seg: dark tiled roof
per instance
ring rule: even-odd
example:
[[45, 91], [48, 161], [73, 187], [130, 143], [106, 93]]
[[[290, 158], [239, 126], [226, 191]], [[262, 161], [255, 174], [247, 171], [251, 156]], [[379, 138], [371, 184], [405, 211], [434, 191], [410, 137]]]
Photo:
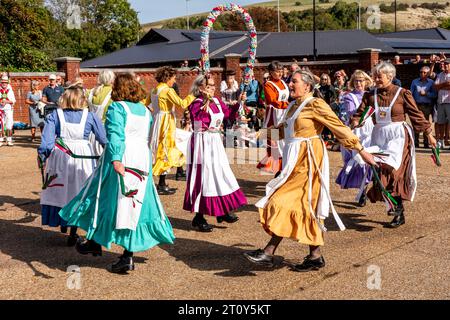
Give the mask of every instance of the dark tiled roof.
[[[85, 68], [94, 67], [120, 67], [170, 63], [186, 60], [195, 60], [200, 58], [200, 38], [201, 32], [197, 30], [181, 30], [151, 29], [136, 46], [121, 50], [107, 55], [83, 62], [81, 67]], [[341, 31], [318, 31], [316, 35], [318, 55], [326, 56], [351, 54], [356, 54], [359, 49], [368, 48], [376, 48], [386, 52], [392, 53], [396, 51], [388, 44], [381, 41], [366, 31], [360, 30], [343, 30]], [[258, 41], [257, 58], [289, 57], [312, 56], [313, 48], [313, 32], [284, 32], [282, 33], [258, 33]], [[225, 54], [232, 53], [238, 53], [248, 58], [247, 48], [248, 43], [245, 32], [220, 32], [210, 32], [210, 51], [211, 59], [223, 59]]]
[[450, 31], [442, 28], [433, 28], [431, 29], [415, 30], [381, 34], [376, 36], [381, 41], [394, 48], [400, 53], [418, 53], [429, 54], [441, 52], [450, 52]]

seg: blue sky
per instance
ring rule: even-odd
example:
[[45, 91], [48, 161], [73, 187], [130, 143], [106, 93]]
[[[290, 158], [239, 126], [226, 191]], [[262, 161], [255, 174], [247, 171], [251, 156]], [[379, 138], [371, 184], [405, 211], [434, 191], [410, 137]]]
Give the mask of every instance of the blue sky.
[[[128, 0], [134, 9], [139, 12], [139, 19], [141, 23], [147, 23], [165, 19], [178, 17], [186, 15], [186, 0]], [[268, 0], [261, 1], [255, 0], [189, 0], [188, 2], [189, 14], [205, 12], [208, 12], [217, 5], [224, 4], [231, 2], [241, 5], [246, 5], [261, 2], [267, 2]]]

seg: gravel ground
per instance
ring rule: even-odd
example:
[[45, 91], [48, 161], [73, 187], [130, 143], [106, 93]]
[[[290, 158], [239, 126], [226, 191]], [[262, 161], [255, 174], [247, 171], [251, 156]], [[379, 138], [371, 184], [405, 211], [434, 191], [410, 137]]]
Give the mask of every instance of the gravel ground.
[[[163, 245], [136, 255], [136, 270], [127, 275], [116, 275], [108, 272], [107, 267], [116, 261], [122, 250], [115, 245], [111, 251], [104, 251], [103, 257], [81, 256], [74, 249], [65, 247], [65, 237], [56, 229], [41, 226], [39, 199], [41, 179], [35, 160], [37, 143], [27, 142], [28, 132], [18, 132], [15, 148], [0, 147], [1, 173], [0, 202], [0, 299], [450, 299], [449, 266], [450, 248], [450, 158], [448, 153], [442, 154], [443, 166], [439, 169], [431, 163], [429, 150], [419, 150], [417, 157], [419, 186], [415, 201], [406, 205], [406, 224], [395, 231], [383, 227], [391, 219], [385, 215], [383, 203], [371, 204], [361, 209], [352, 203], [357, 190], [340, 190], [332, 183], [332, 194], [337, 210], [348, 229], [341, 233], [331, 218], [327, 222], [328, 231], [323, 252], [327, 266], [317, 272], [302, 274], [290, 271], [289, 264], [300, 261], [307, 253], [307, 247], [286, 239], [277, 252], [279, 263], [273, 268], [256, 267], [245, 260], [241, 253], [264, 246], [269, 238], [258, 224], [259, 216], [253, 204], [264, 194], [264, 186], [271, 177], [257, 173], [255, 165], [243, 160], [243, 154], [233, 154], [236, 150], [228, 150], [230, 156], [239, 160], [231, 166], [249, 201], [249, 205], [239, 211], [240, 221], [233, 225], [219, 224], [210, 217], [209, 222], [216, 226], [212, 233], [206, 234], [195, 232], [190, 227], [191, 215], [181, 209], [186, 182], [178, 182], [169, 176], [168, 183], [179, 188], [175, 196], [162, 196], [163, 204], [172, 223], [177, 238], [174, 246]], [[341, 166], [340, 153], [330, 151], [331, 179], [335, 179]], [[74, 277], [67, 270], [70, 265], [80, 267], [79, 288], [73, 288], [70, 281]]]

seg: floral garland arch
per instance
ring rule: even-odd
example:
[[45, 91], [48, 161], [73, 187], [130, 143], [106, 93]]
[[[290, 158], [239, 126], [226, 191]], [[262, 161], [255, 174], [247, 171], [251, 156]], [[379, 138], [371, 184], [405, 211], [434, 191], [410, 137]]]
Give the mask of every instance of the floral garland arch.
[[247, 11], [247, 10], [236, 4], [231, 3], [215, 7], [209, 14], [203, 25], [201, 36], [201, 65], [204, 73], [209, 74], [210, 70], [209, 47], [209, 35], [215, 21], [223, 12], [229, 12], [238, 13], [244, 21], [246, 25], [250, 39], [249, 49], [248, 50], [249, 56], [246, 67], [244, 71], [244, 84], [248, 85], [252, 79], [253, 75], [253, 69], [256, 57], [257, 39], [257, 35], [253, 20]]

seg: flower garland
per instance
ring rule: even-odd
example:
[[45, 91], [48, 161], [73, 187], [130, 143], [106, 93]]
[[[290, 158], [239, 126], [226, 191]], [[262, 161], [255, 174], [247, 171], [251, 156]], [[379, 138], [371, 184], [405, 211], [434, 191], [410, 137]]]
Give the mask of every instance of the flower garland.
[[204, 73], [208, 75], [210, 71], [209, 48], [209, 34], [212, 27], [217, 18], [224, 12], [233, 12], [239, 14], [244, 21], [248, 30], [248, 34], [250, 38], [250, 43], [248, 51], [249, 55], [246, 67], [244, 71], [244, 84], [248, 85], [252, 79], [254, 66], [256, 57], [257, 39], [257, 35], [253, 20], [246, 10], [237, 4], [230, 3], [230, 4], [218, 6], [212, 10], [203, 24], [201, 36], [201, 65]]

